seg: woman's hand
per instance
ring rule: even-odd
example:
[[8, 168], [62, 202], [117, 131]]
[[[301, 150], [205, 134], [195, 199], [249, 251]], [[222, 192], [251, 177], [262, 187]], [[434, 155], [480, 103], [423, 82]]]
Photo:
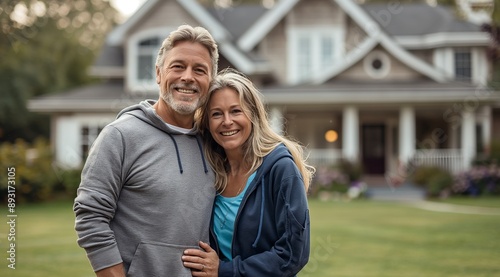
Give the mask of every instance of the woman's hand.
[[195, 249], [189, 249], [185, 250], [182, 259], [184, 266], [191, 269], [192, 276], [207, 276], [216, 277], [218, 276], [219, 258], [216, 252], [211, 248], [209, 244], [200, 241], [199, 245], [203, 250]]

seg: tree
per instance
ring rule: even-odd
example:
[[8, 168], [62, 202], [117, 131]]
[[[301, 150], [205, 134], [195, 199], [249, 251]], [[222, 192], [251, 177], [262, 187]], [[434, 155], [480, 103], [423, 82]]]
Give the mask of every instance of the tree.
[[90, 82], [91, 78], [87, 75], [87, 71], [103, 41], [105, 35], [115, 23], [118, 14], [107, 1], [85, 0], [72, 1], [68, 0], [7, 0], [0, 4], [0, 78], [0, 141], [13, 141], [18, 138], [32, 141], [39, 136], [48, 137], [49, 122], [47, 116], [30, 113], [26, 108], [27, 100], [33, 97], [58, 92]]
[[488, 52], [488, 57], [492, 64], [492, 73], [490, 85], [493, 89], [500, 90], [500, 4], [494, 2], [491, 19], [491, 23], [483, 25], [483, 30], [489, 33], [491, 38], [490, 46]]

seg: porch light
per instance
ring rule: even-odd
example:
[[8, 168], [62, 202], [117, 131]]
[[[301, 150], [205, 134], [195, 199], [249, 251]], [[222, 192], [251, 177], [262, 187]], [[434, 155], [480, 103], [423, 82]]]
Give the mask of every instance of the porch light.
[[325, 134], [325, 139], [326, 141], [331, 143], [336, 141], [338, 138], [338, 133], [336, 131], [332, 130], [328, 130]]

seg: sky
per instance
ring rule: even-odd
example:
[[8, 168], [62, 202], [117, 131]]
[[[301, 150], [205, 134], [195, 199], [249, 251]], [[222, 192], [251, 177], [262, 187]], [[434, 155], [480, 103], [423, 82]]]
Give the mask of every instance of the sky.
[[135, 12], [146, 0], [110, 0], [111, 5], [121, 13], [122, 13], [126, 20], [126, 18], [127, 18]]

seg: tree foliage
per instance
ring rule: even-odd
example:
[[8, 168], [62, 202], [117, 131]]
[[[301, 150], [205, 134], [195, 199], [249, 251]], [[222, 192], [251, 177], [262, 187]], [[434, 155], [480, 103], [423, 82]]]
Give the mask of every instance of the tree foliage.
[[0, 141], [13, 141], [17, 138], [22, 138], [32, 142], [38, 135], [48, 136], [48, 117], [28, 112], [26, 108], [27, 100], [33, 97], [57, 92], [87, 83], [91, 80], [86, 73], [103, 41], [104, 36], [116, 22], [117, 12], [110, 6], [109, 2], [102, 0], [8, 0], [0, 3], [0, 84]]
[[494, 2], [491, 19], [492, 19], [490, 24], [483, 24], [483, 30], [489, 33], [491, 38], [490, 45], [488, 53], [488, 58], [492, 63], [492, 71], [491, 86], [497, 90], [500, 90], [500, 4]]

